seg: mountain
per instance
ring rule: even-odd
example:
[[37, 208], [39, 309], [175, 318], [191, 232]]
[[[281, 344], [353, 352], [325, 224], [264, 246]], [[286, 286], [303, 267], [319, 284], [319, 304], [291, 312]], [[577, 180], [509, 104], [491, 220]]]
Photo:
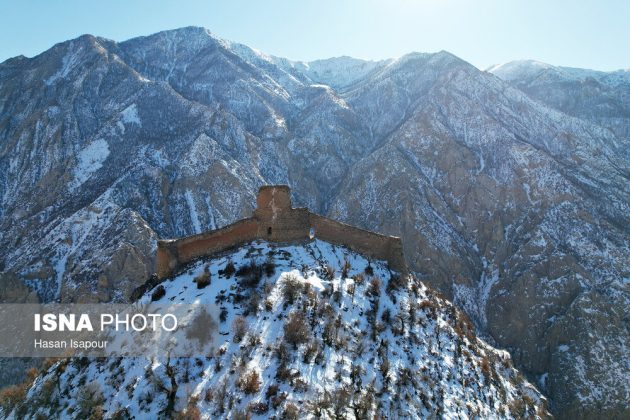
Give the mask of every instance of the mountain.
[[[57, 361], [42, 371], [28, 391], [25, 401], [16, 403], [8, 417], [84, 418], [97, 415], [107, 418], [169, 418], [180, 412], [190, 418], [244, 418], [247, 414], [259, 418], [299, 418], [307, 415], [328, 418], [406, 417], [425, 418], [432, 416], [459, 417], [547, 418], [544, 397], [514, 369], [507, 353], [493, 349], [474, 335], [474, 327], [461, 312], [416, 280], [393, 274], [384, 263], [369, 260], [344, 248], [318, 240], [305, 245], [280, 246], [258, 241], [219, 257], [200, 260], [139, 298], [141, 303], [187, 303], [209, 308], [218, 301], [222, 315], [217, 320], [218, 349], [213, 353], [187, 358], [146, 358], [76, 359]], [[209, 284], [199, 287], [203, 275], [209, 276]], [[164, 290], [162, 298], [154, 298], [157, 287]], [[256, 277], [251, 267], [264, 267]], [[231, 263], [236, 275], [225, 268]]]
[[508, 350], [519, 368], [549, 396], [553, 413], [562, 418], [628, 415], [630, 364], [627, 359], [629, 304], [630, 148], [622, 130], [600, 125], [603, 121], [544, 103], [524, 88], [476, 68], [447, 52], [431, 54], [412, 53], [391, 61], [369, 62], [345, 58], [298, 64], [220, 39], [202, 28], [184, 28], [118, 43], [88, 35], [62, 43], [33, 58], [17, 57], [0, 64], [0, 298], [5, 301], [123, 302], [153, 272], [156, 239], [183, 236], [226, 225], [251, 213], [257, 188], [264, 184], [290, 184], [295, 203], [352, 225], [402, 237], [408, 264], [420, 280], [439, 290], [469, 314], [482, 336], [492, 344]]
[[589, 120], [610, 129], [619, 137], [630, 138], [630, 69], [607, 72], [556, 66], [530, 60], [512, 62], [492, 67], [486, 70], [494, 74], [504, 80], [509, 81], [532, 97], [550, 106], [570, 115]]

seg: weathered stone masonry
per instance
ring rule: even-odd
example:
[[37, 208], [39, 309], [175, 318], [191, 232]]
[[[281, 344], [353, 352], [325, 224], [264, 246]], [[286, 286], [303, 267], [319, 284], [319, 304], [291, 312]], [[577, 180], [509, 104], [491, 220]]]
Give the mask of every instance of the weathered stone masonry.
[[156, 274], [160, 280], [172, 276], [188, 263], [200, 257], [209, 256], [257, 240], [262, 240], [281, 243], [306, 242], [317, 238], [335, 244], [345, 246], [359, 253], [375, 259], [387, 261], [392, 270], [407, 274], [407, 268], [404, 257], [401, 238], [382, 235], [347, 225], [310, 212], [305, 208], [292, 208], [289, 186], [264, 186], [260, 188], [257, 198], [257, 207], [250, 218], [243, 219], [220, 229], [196, 235], [173, 240], [162, 240], [158, 242]]

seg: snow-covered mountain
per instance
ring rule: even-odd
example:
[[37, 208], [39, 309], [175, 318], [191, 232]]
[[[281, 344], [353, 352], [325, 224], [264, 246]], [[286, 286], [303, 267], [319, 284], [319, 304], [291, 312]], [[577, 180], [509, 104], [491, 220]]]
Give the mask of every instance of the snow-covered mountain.
[[[353, 225], [402, 237], [408, 264], [420, 279], [465, 309], [487, 341], [510, 351], [516, 364], [549, 396], [553, 412], [562, 417], [628, 414], [630, 363], [627, 358], [630, 262], [630, 138], [623, 135], [624, 111], [601, 114], [599, 105], [592, 107], [585, 92], [575, 112], [537, 96], [525, 87], [481, 71], [449, 53], [414, 54], [374, 63], [345, 58], [303, 64], [275, 57], [218, 38], [202, 28], [184, 28], [118, 43], [88, 35], [59, 44], [33, 58], [17, 57], [0, 63], [0, 298], [5, 302], [60, 300], [66, 302], [124, 301], [154, 270], [155, 238], [177, 237], [223, 226], [249, 214], [260, 184], [290, 184], [294, 203]], [[611, 95], [622, 110], [630, 104], [621, 87], [597, 90]]]
[[565, 113], [592, 121], [610, 129], [621, 137], [630, 138], [630, 69], [607, 72], [576, 68], [553, 66], [548, 64], [530, 60], [511, 62], [491, 67], [487, 70], [504, 80], [509, 81], [532, 97]]
[[[369, 260], [344, 248], [317, 240], [306, 245], [277, 246], [263, 242], [253, 243], [221, 257], [197, 261], [184, 272], [156, 287], [164, 290], [162, 298], [155, 300], [155, 288], [140, 298], [140, 302], [193, 303], [206, 307], [219, 302], [222, 314], [216, 321], [221, 340], [218, 350], [202, 357], [176, 358], [71, 359], [59, 361], [47, 367], [28, 390], [25, 400], [15, 403], [8, 418], [84, 418], [97, 415], [107, 418], [171, 418], [178, 413], [191, 418], [300, 418], [427, 418], [433, 416], [452, 418], [500, 417], [505, 418], [547, 418], [545, 398], [513, 368], [508, 352], [495, 350], [474, 336], [474, 328], [463, 313], [412, 278], [402, 278], [383, 263]], [[209, 284], [200, 289], [194, 282], [209, 274]], [[253, 282], [251, 266], [264, 267]], [[225, 269], [231, 263], [236, 274]]]

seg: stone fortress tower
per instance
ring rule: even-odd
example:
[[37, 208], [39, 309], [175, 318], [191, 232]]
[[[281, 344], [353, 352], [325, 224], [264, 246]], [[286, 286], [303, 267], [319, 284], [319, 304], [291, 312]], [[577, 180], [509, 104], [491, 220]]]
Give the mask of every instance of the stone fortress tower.
[[280, 243], [304, 243], [317, 238], [334, 244], [343, 246], [374, 259], [386, 261], [391, 269], [404, 275], [408, 273], [403, 253], [402, 240], [398, 237], [383, 235], [344, 224], [311, 212], [306, 208], [293, 208], [291, 203], [290, 189], [287, 185], [262, 186], [258, 193], [255, 209], [252, 216], [219, 229], [183, 238], [162, 240], [158, 241], [156, 272], [159, 279], [167, 278], [175, 274], [187, 264], [199, 258], [213, 255], [258, 240]]

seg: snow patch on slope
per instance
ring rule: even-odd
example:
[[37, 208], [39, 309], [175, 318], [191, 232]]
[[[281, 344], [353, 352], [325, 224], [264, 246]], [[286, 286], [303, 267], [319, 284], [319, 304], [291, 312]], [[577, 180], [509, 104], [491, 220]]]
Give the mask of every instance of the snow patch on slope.
[[74, 190], [86, 181], [97, 171], [102, 167], [104, 162], [110, 154], [108, 143], [103, 139], [97, 139], [89, 144], [77, 154], [77, 164], [73, 171], [74, 179], [70, 185], [70, 190]]
[[121, 121], [125, 124], [134, 124], [140, 127], [143, 125], [138, 115], [137, 105], [134, 103], [121, 112]]
[[193, 196], [192, 191], [188, 189], [185, 194], [186, 201], [189, 208], [190, 216], [193, 227], [196, 234], [201, 233], [202, 229], [197, 212]]

